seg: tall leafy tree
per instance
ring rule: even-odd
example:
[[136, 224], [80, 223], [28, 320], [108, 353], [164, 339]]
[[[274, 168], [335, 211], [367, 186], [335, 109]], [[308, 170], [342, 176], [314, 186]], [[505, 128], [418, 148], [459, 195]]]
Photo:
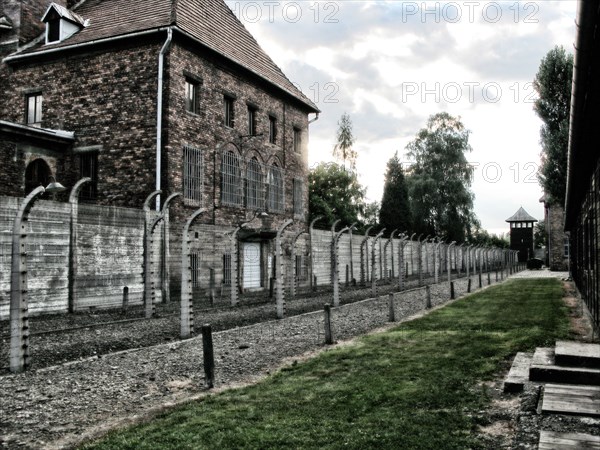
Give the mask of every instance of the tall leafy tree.
[[333, 150], [333, 155], [339, 162], [341, 159], [344, 169], [347, 161], [349, 163], [350, 169], [354, 170], [356, 168], [357, 152], [352, 148], [355, 141], [353, 134], [353, 125], [350, 116], [345, 112], [341, 117], [338, 123], [337, 140]]
[[550, 202], [564, 204], [566, 185], [571, 90], [573, 67], [573, 55], [567, 53], [562, 46], [556, 47], [549, 52], [542, 60], [533, 85], [539, 96], [534, 105], [534, 109], [543, 122], [541, 129], [541, 143], [542, 147], [541, 162], [541, 168], [538, 174], [539, 180]]
[[349, 225], [355, 222], [359, 222], [359, 218], [364, 215], [365, 201], [365, 190], [359, 182], [356, 173], [345, 170], [341, 165], [333, 163], [321, 163], [309, 172], [309, 220], [319, 216], [325, 216], [323, 221], [330, 224], [340, 218], [343, 225]]
[[470, 188], [472, 180], [472, 170], [467, 161], [465, 154], [472, 150], [469, 144], [469, 133], [459, 119], [444, 112], [429, 116], [426, 128], [421, 129], [414, 140], [407, 145], [408, 154], [414, 162], [407, 178], [413, 218], [413, 232], [436, 235], [446, 239], [461, 242], [470, 237], [478, 222], [473, 211], [474, 195]]
[[382, 228], [379, 222], [379, 216], [381, 207], [379, 202], [374, 202], [366, 203], [364, 209], [363, 217], [362, 218], [362, 222], [365, 227], [373, 226], [374, 228], [378, 230]]
[[403, 169], [397, 151], [394, 156], [388, 161], [384, 184], [384, 188], [379, 215], [379, 221], [382, 227], [385, 227], [390, 232], [396, 229], [400, 229], [400, 232], [411, 229], [411, 212], [407, 185]]

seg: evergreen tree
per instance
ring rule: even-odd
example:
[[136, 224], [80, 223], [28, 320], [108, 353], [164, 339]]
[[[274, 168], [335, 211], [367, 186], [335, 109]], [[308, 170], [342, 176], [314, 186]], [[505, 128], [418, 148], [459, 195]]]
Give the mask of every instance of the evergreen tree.
[[398, 228], [400, 232], [411, 229], [411, 213], [408, 194], [408, 190], [403, 169], [397, 153], [387, 162], [387, 170], [385, 175], [384, 188], [379, 215], [379, 221], [382, 227], [386, 228], [389, 233]]

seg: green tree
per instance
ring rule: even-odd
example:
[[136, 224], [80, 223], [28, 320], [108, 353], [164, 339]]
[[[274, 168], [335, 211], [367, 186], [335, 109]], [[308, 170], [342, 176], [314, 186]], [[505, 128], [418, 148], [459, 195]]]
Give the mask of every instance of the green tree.
[[538, 249], [540, 248], [547, 247], [547, 240], [548, 236], [547, 234], [546, 225], [544, 221], [540, 221], [542, 222], [537, 222], [534, 226], [534, 248]]
[[322, 223], [332, 224], [336, 219], [341, 219], [343, 225], [349, 225], [355, 222], [359, 222], [359, 218], [363, 216], [365, 205], [365, 190], [359, 182], [356, 173], [347, 171], [340, 165], [334, 163], [321, 163], [309, 172], [309, 220], [319, 216], [325, 217]]
[[346, 167], [346, 161], [348, 161], [351, 170], [355, 170], [356, 166], [357, 152], [352, 147], [355, 141], [353, 134], [353, 125], [350, 116], [345, 112], [338, 123], [337, 142], [333, 150], [333, 155], [338, 161], [341, 160], [344, 168]]
[[487, 230], [483, 230], [478, 228], [472, 234], [468, 242], [473, 245], [480, 245], [491, 246], [499, 248], [509, 248], [510, 244], [508, 234], [502, 233], [499, 235], [494, 234], [490, 234]]
[[372, 226], [378, 230], [382, 228], [381, 224], [379, 222], [380, 210], [380, 206], [379, 202], [371, 202], [366, 204], [364, 208], [364, 212], [361, 218], [361, 221], [365, 228], [366, 227]]
[[557, 46], [542, 59], [539, 69], [534, 81], [534, 87], [539, 96], [534, 105], [534, 109], [543, 122], [540, 133], [542, 150], [541, 159], [541, 166], [538, 176], [541, 185], [547, 195], [550, 202], [564, 204], [566, 187], [567, 169], [567, 160], [569, 133], [570, 104], [573, 67], [573, 55], [567, 53], [562, 46]]
[[445, 239], [461, 242], [465, 241], [479, 225], [473, 210], [473, 202], [474, 196], [470, 189], [472, 178], [472, 170], [464, 154], [472, 150], [468, 142], [469, 134], [460, 120], [444, 112], [429, 116], [426, 128], [420, 130], [415, 139], [407, 145], [408, 154], [414, 162], [407, 177], [413, 224], [412, 231], [439, 236]]
[[407, 185], [403, 169], [397, 153], [388, 161], [384, 184], [384, 188], [379, 215], [379, 221], [382, 227], [386, 228], [389, 233], [398, 228], [400, 232], [411, 229], [411, 213]]

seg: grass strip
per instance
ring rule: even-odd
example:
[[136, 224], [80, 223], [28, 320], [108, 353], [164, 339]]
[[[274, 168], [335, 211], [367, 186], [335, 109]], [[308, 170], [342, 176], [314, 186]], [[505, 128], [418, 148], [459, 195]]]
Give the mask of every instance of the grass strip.
[[467, 297], [417, 320], [405, 323], [387, 332], [361, 338], [353, 345], [328, 351], [309, 361], [287, 367], [257, 385], [221, 393], [183, 406], [164, 414], [151, 422], [113, 433], [102, 440], [85, 445], [85, 449], [264, 449], [268, 448], [345, 449], [385, 448], [396, 449], [475, 449], [483, 447], [475, 432], [478, 425], [477, 413], [490, 402], [482, 381], [493, 379], [506, 360], [517, 352], [552, 344], [556, 339], [568, 337], [569, 327], [567, 309], [562, 300], [563, 288], [557, 279], [523, 279], [509, 281]]

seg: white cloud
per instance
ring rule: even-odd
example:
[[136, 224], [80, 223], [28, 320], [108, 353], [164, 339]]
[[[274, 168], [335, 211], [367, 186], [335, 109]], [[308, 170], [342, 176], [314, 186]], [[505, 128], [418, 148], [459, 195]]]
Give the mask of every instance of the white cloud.
[[[298, 83], [306, 94], [317, 102], [323, 112], [319, 121], [311, 125], [310, 164], [331, 159], [338, 119], [345, 110], [351, 113], [359, 153], [358, 168], [371, 200], [381, 200], [386, 162], [397, 149], [402, 154], [405, 146], [424, 125], [429, 115], [443, 110], [460, 117], [470, 131], [473, 152], [468, 159], [481, 164], [472, 186], [476, 196], [475, 211], [485, 228], [495, 232], [508, 230], [504, 220], [522, 206], [535, 217], [543, 217], [543, 209], [538, 200], [542, 194], [539, 185], [523, 180], [531, 171], [530, 163], [539, 163], [539, 122], [530, 102], [533, 92], [530, 84], [544, 55], [557, 44], [571, 50], [575, 35], [575, 1], [522, 2], [476, 2], [464, 3], [354, 1], [350, 2], [298, 2], [302, 9], [302, 20], [295, 23], [277, 16], [287, 2], [282, 2], [271, 22], [265, 13], [259, 22], [245, 24], [267, 52], [292, 80]], [[333, 97], [324, 95], [327, 83], [332, 83], [338, 88]], [[453, 20], [456, 16], [448, 5], [457, 5], [461, 10], [461, 20]], [[501, 7], [501, 18], [496, 20], [497, 5]], [[338, 22], [325, 22], [327, 14]], [[473, 8], [473, 18], [469, 17], [469, 8]], [[315, 20], [316, 9], [320, 20]]]

